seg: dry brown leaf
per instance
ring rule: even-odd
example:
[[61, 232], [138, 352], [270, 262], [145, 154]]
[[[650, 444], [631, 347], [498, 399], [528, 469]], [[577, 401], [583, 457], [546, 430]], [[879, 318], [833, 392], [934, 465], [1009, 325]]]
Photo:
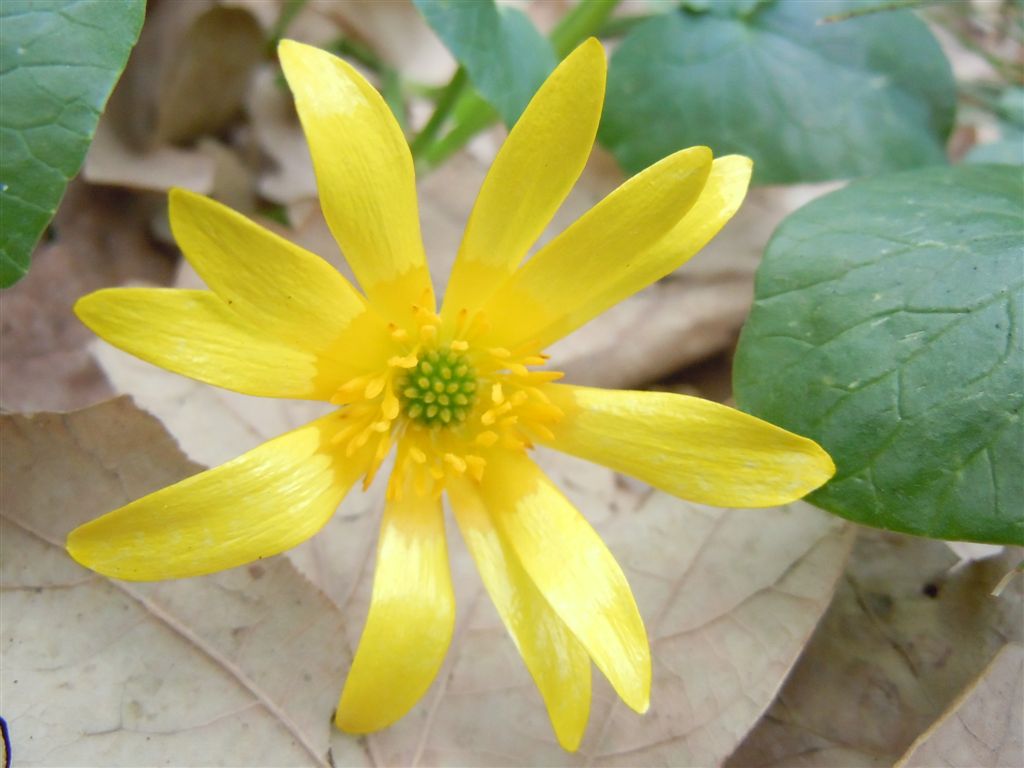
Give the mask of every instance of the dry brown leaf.
[[[173, 143], [186, 141], [221, 130], [239, 112], [253, 69], [262, 57], [264, 41], [263, 32], [255, 18], [242, 8], [213, 7], [195, 19], [179, 39], [155, 30], [169, 52], [164, 61], [158, 97], [155, 141]], [[171, 3], [160, 7], [177, 8], [181, 3]]]
[[75, 317], [72, 310], [75, 300], [93, 290], [134, 280], [165, 284], [172, 278], [172, 258], [156, 249], [146, 236], [146, 223], [151, 211], [146, 201], [131, 197], [122, 191], [97, 189], [81, 182], [72, 182], [51, 227], [51, 236], [36, 248], [29, 274], [16, 285], [3, 291], [0, 313], [0, 408], [7, 410], [71, 409], [107, 398], [113, 393], [87, 347], [93, 336]]
[[972, 563], [950, 572], [957, 560], [945, 543], [864, 529], [829, 610], [772, 708], [728, 762], [733, 768], [889, 766], [902, 755], [1008, 641], [1019, 641], [1024, 633], [1024, 597], [1019, 579], [1012, 581], [998, 598], [991, 595], [992, 588], [1020, 557], [1019, 552]]
[[1024, 645], [1014, 643], [1003, 648], [977, 681], [954, 705], [950, 710], [914, 743], [906, 755], [897, 763], [896, 768], [926, 768], [939, 765], [961, 768], [1018, 768], [1024, 764]]
[[[415, 6], [407, 0], [395, 2], [380, 2], [376, 0], [348, 0], [344, 3], [333, 0], [310, 0], [308, 7], [309, 15], [320, 14], [334, 20], [341, 27], [368, 45], [388, 65], [419, 83], [438, 85], [446, 83], [455, 70], [456, 64], [450, 53], [428, 26]], [[290, 28], [289, 34], [302, 35], [304, 27], [301, 23], [294, 30]]]
[[221, 130], [239, 111], [254, 67], [263, 56], [265, 41], [259, 22], [248, 10], [236, 7], [223, 7], [210, 0], [191, 0], [187, 2], [164, 2], [154, 4], [148, 15], [140, 37], [108, 108], [123, 140], [139, 150], [166, 144], [186, 142]]
[[207, 194], [215, 192], [218, 170], [223, 175], [225, 159], [217, 148], [202, 150], [180, 146], [222, 131], [239, 112], [253, 72], [264, 51], [264, 34], [255, 16], [244, 8], [220, 6], [211, 0], [155, 3], [147, 16], [140, 39], [102, 117], [82, 171], [87, 181], [161, 192], [176, 186]]
[[99, 123], [92, 143], [87, 153], [82, 172], [83, 178], [92, 183], [127, 187], [133, 189], [163, 192], [173, 187], [180, 187], [208, 195], [213, 190], [216, 167], [215, 158], [196, 149], [183, 149], [170, 146], [159, 146], [145, 150], [134, 149], [118, 135], [109, 113], [105, 113]]
[[246, 107], [255, 140], [270, 159], [270, 164], [261, 175], [258, 185], [260, 195], [276, 203], [286, 204], [316, 198], [316, 182], [308, 147], [296, 114], [291, 94], [278, 84], [279, 70], [275, 67], [268, 65], [261, 68], [254, 77], [253, 84], [246, 100]]
[[[4, 593], [2, 689], [10, 695], [5, 706], [16, 759], [23, 765], [138, 765], [143, 764], [326, 765], [331, 715], [349, 655], [341, 613], [282, 557], [212, 576], [153, 584], [111, 582], [76, 565], [62, 546], [68, 530], [100, 513], [200, 469], [184, 458], [160, 424], [123, 397], [76, 413], [0, 416], [0, 444], [4, 458], [0, 571]], [[352, 742], [340, 755], [346, 764], [364, 764], [368, 757]]]
[[986, 544], [973, 542], [951, 541], [946, 541], [947, 545], [960, 561], [954, 568], [959, 567], [961, 563], [968, 563], [977, 560], [981, 560], [1000, 555], [1003, 551], [1004, 547], [1000, 545]]

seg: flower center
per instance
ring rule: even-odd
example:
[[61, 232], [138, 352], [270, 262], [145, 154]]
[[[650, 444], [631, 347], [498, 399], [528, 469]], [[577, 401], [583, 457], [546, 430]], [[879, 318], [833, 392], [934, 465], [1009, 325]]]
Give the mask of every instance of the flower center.
[[415, 366], [404, 376], [398, 388], [404, 413], [411, 419], [425, 426], [432, 427], [456, 425], [464, 422], [476, 398], [477, 383], [476, 372], [466, 356], [447, 347], [439, 347], [422, 355]]

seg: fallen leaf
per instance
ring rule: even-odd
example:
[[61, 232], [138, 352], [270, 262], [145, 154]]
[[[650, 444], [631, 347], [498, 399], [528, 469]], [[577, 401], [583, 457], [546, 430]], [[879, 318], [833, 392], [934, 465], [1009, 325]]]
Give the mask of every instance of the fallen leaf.
[[953, 766], [965, 768], [1017, 768], [1024, 763], [1024, 645], [1015, 642], [1003, 648], [973, 686], [963, 694], [943, 717], [916, 740], [906, 755], [896, 764], [896, 768], [925, 768], [936, 765]]
[[[67, 531], [90, 518], [200, 469], [185, 459], [158, 422], [123, 397], [76, 413], [0, 416], [0, 444], [4, 458], [0, 576], [4, 592], [2, 689], [10, 694], [5, 707], [15, 756], [23, 765], [137, 765], [142, 764], [327, 765], [331, 714], [349, 657], [341, 613], [281, 557], [211, 576], [150, 585], [107, 580], [75, 564], [62, 548]], [[335, 746], [334, 758], [349, 764], [364, 764], [368, 759], [355, 742]]]
[[79, 407], [109, 397], [113, 392], [89, 351], [88, 342], [95, 337], [72, 314], [73, 302], [88, 292], [114, 284], [136, 281], [165, 284], [171, 280], [173, 267], [171, 257], [155, 248], [146, 235], [147, 223], [151, 210], [147, 201], [116, 190], [102, 190], [77, 181], [72, 183], [51, 227], [51, 236], [37, 247], [30, 275], [3, 293], [0, 329], [0, 380], [0, 408], [7, 410], [59, 410]]
[[[186, 141], [221, 130], [239, 111], [253, 69], [262, 57], [263, 33], [256, 19], [243, 8], [214, 7], [197, 17], [180, 38], [164, 34], [159, 37], [169, 50], [161, 78], [155, 140], [170, 143]], [[169, 4], [168, 8], [175, 8], [179, 4]]]
[[84, 179], [95, 184], [115, 185], [134, 189], [164, 192], [173, 187], [181, 187], [207, 195], [213, 190], [216, 166], [215, 158], [195, 149], [183, 149], [170, 146], [159, 146], [145, 150], [134, 149], [118, 136], [116, 127], [111, 124], [112, 118], [104, 116], [98, 125], [94, 140], [87, 154], [82, 173]]
[[187, 3], [158, 3], [150, 10], [140, 38], [108, 109], [121, 137], [137, 149], [184, 142], [221, 130], [239, 112], [252, 70], [263, 55], [264, 37], [258, 20], [245, 8], [221, 6], [211, 0], [192, 0]]
[[270, 163], [260, 176], [258, 187], [260, 194], [273, 202], [285, 204], [316, 198], [316, 181], [308, 147], [296, 114], [291, 94], [278, 83], [279, 69], [268, 65], [261, 68], [254, 77], [253, 85], [246, 99], [246, 108], [256, 141], [269, 158]]
[[215, 191], [215, 178], [225, 159], [214, 150], [182, 146], [221, 131], [240, 113], [252, 74], [263, 55], [264, 36], [257, 18], [245, 8], [221, 6], [211, 0], [192, 0], [188, 3], [155, 3], [124, 74], [100, 122], [94, 142], [86, 158], [83, 173], [87, 181], [161, 192], [176, 186], [207, 194]]
[[444, 46], [428, 26], [411, 2], [377, 2], [373, 0], [351, 0], [341, 3], [330, 0], [309, 0], [310, 12], [318, 12], [334, 20], [344, 29], [367, 44], [389, 66], [422, 84], [441, 85], [447, 82], [455, 70], [455, 62]]
[[945, 543], [862, 528], [845, 576], [838, 586], [833, 602], [774, 705], [726, 764], [735, 768], [891, 766], [1008, 642], [1021, 640], [1023, 634], [1024, 594], [1019, 579], [1010, 582], [1000, 597], [990, 596], [993, 586], [1020, 558], [1019, 552], [968, 564], [950, 572], [957, 560]]
[[959, 567], [963, 564], [996, 556], [1002, 553], [1004, 549], [1003, 545], [986, 544], [973, 542], [953, 541], [947, 541], [946, 543], [953, 553], [958, 557], [960, 562], [953, 566], [955, 568]]

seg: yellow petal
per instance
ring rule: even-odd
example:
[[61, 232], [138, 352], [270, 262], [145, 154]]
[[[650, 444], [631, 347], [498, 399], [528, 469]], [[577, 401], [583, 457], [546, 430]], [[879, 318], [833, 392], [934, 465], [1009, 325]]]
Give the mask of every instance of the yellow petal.
[[339, 386], [335, 366], [320, 364], [313, 352], [289, 345], [264, 334], [237, 315], [230, 305], [210, 291], [142, 288], [114, 288], [97, 291], [82, 298], [75, 304], [75, 312], [82, 322], [106, 341], [146, 361], [171, 371], [211, 384], [247, 394], [274, 397], [328, 400]]
[[738, 210], [747, 193], [752, 171], [752, 161], [744, 156], [730, 155], [714, 159], [707, 182], [698, 199], [683, 218], [663, 237], [639, 257], [615, 284], [609, 286], [604, 293], [594, 297], [594, 316], [680, 267], [712, 240]]
[[425, 693], [439, 670], [450, 642], [454, 625], [455, 605], [448, 564], [441, 500], [419, 497], [408, 488], [400, 501], [389, 501], [385, 508], [377, 553], [377, 559], [369, 616], [337, 709], [336, 722], [339, 728], [352, 733], [366, 733], [386, 727], [404, 716]]
[[205, 283], [243, 319], [263, 334], [337, 362], [340, 378], [348, 378], [380, 364], [380, 347], [386, 337], [386, 323], [370, 311], [364, 299], [342, 275], [323, 259], [278, 236], [219, 203], [186, 190], [175, 189], [170, 192], [170, 223], [177, 243]]
[[323, 50], [285, 39], [277, 49], [286, 79], [295, 97], [296, 107], [309, 145], [316, 174], [321, 205], [329, 227], [370, 301], [388, 317], [407, 310], [412, 304], [425, 302], [433, 307], [432, 290], [421, 241], [412, 157], [402, 131], [380, 94], [349, 64]]
[[828, 454], [813, 441], [794, 434], [745, 413], [714, 402], [678, 394], [606, 390], [564, 385], [547, 385], [544, 392], [565, 412], [565, 419], [552, 428], [555, 436], [548, 444], [558, 450], [593, 461], [638, 478], [676, 496], [706, 504], [730, 507], [762, 507], [783, 504], [796, 500], [826, 482], [836, 470]]
[[542, 596], [516, 557], [499, 535], [478, 492], [472, 483], [459, 478], [448, 486], [452, 507], [464, 539], [490, 596], [542, 695], [559, 743], [567, 750], [574, 751], [578, 748], [588, 721], [591, 694], [590, 675], [590, 659], [587, 652]]
[[695, 147], [673, 154], [627, 181], [541, 250], [503, 285], [485, 306], [486, 315], [494, 325], [493, 344], [507, 348], [541, 349], [580, 326], [600, 311], [593, 301], [623, 281], [628, 281], [640, 255], [670, 231], [698, 199], [710, 172], [712, 159], [710, 150], [705, 147]]
[[222, 570], [280, 553], [311, 537], [327, 522], [353, 483], [366, 469], [366, 457], [342, 460], [329, 442], [341, 422], [335, 413], [269, 441], [227, 463], [160, 490], [83, 525], [68, 534], [67, 550], [78, 563], [110, 577], [131, 580], [155, 580], [200, 575]]
[[525, 454], [497, 450], [488, 460], [480, 491], [481, 497], [501, 533], [542, 595], [581, 643], [627, 705], [641, 713], [648, 708], [651, 676], [651, 661], [647, 635], [625, 576], [613, 557], [591, 526]]
[[485, 179], [468, 222], [446, 293], [443, 314], [446, 318], [463, 308], [476, 309], [508, 277], [543, 231], [583, 170], [597, 131], [605, 91], [606, 65], [603, 47], [592, 37], [567, 57], [545, 81], [510, 132]]

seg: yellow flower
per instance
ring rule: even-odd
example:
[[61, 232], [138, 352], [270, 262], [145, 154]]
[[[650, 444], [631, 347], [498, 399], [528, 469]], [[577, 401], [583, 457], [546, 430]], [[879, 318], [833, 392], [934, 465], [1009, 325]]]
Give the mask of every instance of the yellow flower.
[[566, 749], [577, 749], [588, 718], [592, 659], [628, 705], [642, 714], [648, 707], [651, 667], [646, 631], [623, 573], [592, 528], [531, 460], [528, 451], [539, 443], [629, 474], [677, 496], [708, 504], [749, 507], [786, 504], [819, 486], [833, 474], [833, 463], [817, 444], [725, 406], [682, 395], [602, 390], [551, 383], [561, 375], [544, 369], [546, 347], [614, 304], [674, 270], [706, 244], [735, 213], [748, 187], [751, 162], [737, 155], [714, 159], [705, 146], [678, 151], [629, 180], [521, 265], [583, 169], [595, 136], [604, 95], [606, 64], [600, 43], [590, 39], [562, 62], [536, 94], [495, 159], [472, 211], [443, 304], [438, 312], [421, 241], [412, 159], [403, 135], [379, 94], [347, 63], [312, 47], [285, 40], [278, 50], [313, 156], [324, 215], [365, 294], [360, 293], [326, 262], [209, 199], [181, 190], [171, 191], [170, 217], [175, 239], [210, 291], [131, 288], [100, 290], [77, 303], [77, 316], [103, 339], [160, 367], [250, 395], [329, 401], [339, 409], [222, 465], [144, 497], [71, 532], [66, 547], [77, 562], [120, 579], [154, 580], [210, 573], [280, 553], [317, 533], [360, 477], [366, 487], [394, 446], [395, 458], [383, 514], [369, 617], [338, 706], [336, 724], [349, 732], [371, 732], [397, 721], [418, 701], [435, 677], [451, 639], [455, 610], [446, 549], [442, 497], [445, 493], [483, 581], [543, 697], [559, 741]]

